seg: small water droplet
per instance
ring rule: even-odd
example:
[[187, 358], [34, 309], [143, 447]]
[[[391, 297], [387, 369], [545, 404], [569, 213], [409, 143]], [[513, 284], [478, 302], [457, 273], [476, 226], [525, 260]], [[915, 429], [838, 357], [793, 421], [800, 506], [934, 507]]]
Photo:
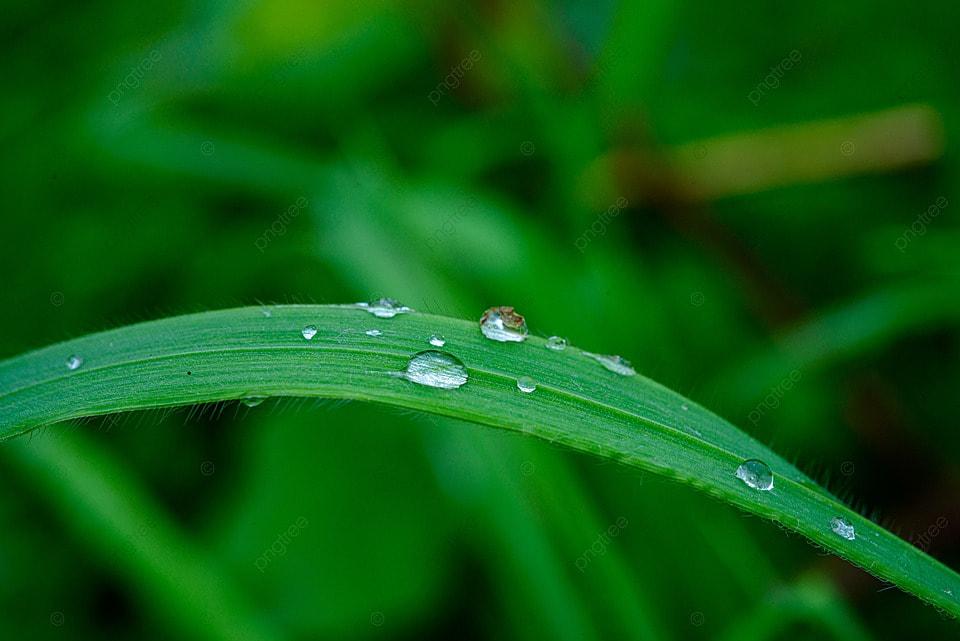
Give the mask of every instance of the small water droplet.
[[547, 339], [546, 346], [549, 349], [556, 351], [562, 351], [566, 349], [567, 345], [567, 339], [559, 336], [552, 336]]
[[261, 311], [261, 312], [264, 317], [272, 317], [272, 312], [267, 308], [262, 306]]
[[757, 459], [751, 459], [745, 461], [738, 466], [735, 474], [738, 479], [751, 488], [762, 491], [768, 491], [773, 489], [774, 485], [774, 477], [772, 472], [767, 464]]
[[689, 406], [685, 403], [681, 405], [681, 409], [684, 411], [689, 411]]
[[463, 363], [456, 357], [448, 353], [435, 350], [427, 350], [415, 354], [408, 363], [403, 375], [408, 381], [425, 386], [446, 389], [457, 389], [468, 381], [468, 373]]
[[536, 381], [530, 377], [527, 376], [523, 376], [517, 379], [517, 387], [521, 392], [526, 393], [530, 393], [536, 390], [537, 386]]
[[70, 370], [75, 370], [81, 367], [83, 363], [83, 359], [79, 356], [75, 355], [70, 355], [66, 360], [66, 367]]
[[436, 347], [442, 347], [446, 344], [446, 340], [443, 336], [438, 334], [433, 334], [429, 339], [429, 344]]
[[302, 329], [301, 333], [304, 339], [310, 340], [317, 334], [318, 330], [315, 325], [307, 325]]
[[391, 298], [379, 298], [378, 300], [367, 303], [367, 302], [356, 303], [356, 307], [363, 309], [379, 318], [392, 318], [399, 314], [409, 313], [413, 311], [412, 309]]
[[608, 370], [624, 376], [634, 376], [636, 372], [629, 361], [618, 355], [605, 355], [595, 354], [584, 351], [584, 355], [594, 359], [602, 365]]
[[249, 394], [242, 399], [243, 404], [248, 407], [255, 407], [261, 404], [266, 400], [267, 396], [261, 395]]
[[855, 528], [849, 521], [842, 517], [834, 517], [831, 521], [831, 530], [846, 540], [852, 540], [856, 539]]
[[368, 336], [374, 337], [378, 337], [382, 335], [382, 331], [377, 329], [371, 329], [364, 332]]
[[506, 306], [487, 308], [480, 320], [480, 326], [482, 334], [489, 339], [500, 342], [523, 342], [527, 337], [528, 332], [524, 317], [516, 312], [513, 307]]
[[954, 596], [954, 594], [952, 590], [950, 589], [944, 589], [943, 592], [949, 596]]

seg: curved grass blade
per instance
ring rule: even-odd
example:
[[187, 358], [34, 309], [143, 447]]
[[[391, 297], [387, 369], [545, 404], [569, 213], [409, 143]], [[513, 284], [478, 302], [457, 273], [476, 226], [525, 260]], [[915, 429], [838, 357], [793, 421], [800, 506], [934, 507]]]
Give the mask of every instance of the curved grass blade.
[[[389, 404], [514, 430], [677, 479], [804, 535], [811, 541], [955, 616], [960, 615], [960, 575], [848, 508], [776, 454], [719, 417], [643, 376], [618, 376], [572, 347], [560, 353], [545, 349], [545, 340], [533, 336], [522, 344], [495, 343], [482, 337], [475, 322], [422, 314], [407, 314], [383, 320], [353, 306], [279, 306], [270, 308], [244, 308], [195, 314], [133, 325], [53, 345], [0, 363], [0, 438], [9, 438], [46, 424], [93, 415], [148, 408], [177, 406], [259, 396], [305, 396], [355, 399]], [[436, 332], [448, 338], [445, 348], [467, 366], [469, 382], [456, 391], [417, 386], [393, 374], [404, 369], [410, 356], [429, 347], [426, 340]], [[733, 473], [742, 461], [755, 458], [765, 461], [776, 475], [774, 490], [761, 493], [743, 484]], [[843, 517], [855, 528], [856, 538], [848, 541], [830, 529], [833, 518]], [[515, 385], [519, 376], [531, 376], [539, 385], [533, 394], [520, 394]], [[315, 325], [319, 332], [308, 342], [300, 333], [305, 325]], [[75, 370], [66, 365], [71, 355], [84, 359]], [[379, 337], [366, 334], [369, 329], [380, 329]]]

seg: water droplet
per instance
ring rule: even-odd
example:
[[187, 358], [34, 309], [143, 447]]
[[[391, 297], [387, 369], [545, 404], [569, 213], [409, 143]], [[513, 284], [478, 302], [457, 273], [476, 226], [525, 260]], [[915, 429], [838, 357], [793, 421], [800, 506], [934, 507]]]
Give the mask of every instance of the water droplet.
[[583, 354], [597, 361], [607, 369], [618, 374], [626, 376], [634, 376], [636, 372], [629, 361], [618, 355], [605, 355], [595, 354], [584, 351]]
[[81, 367], [83, 363], [83, 359], [79, 356], [75, 355], [70, 355], [66, 360], [66, 367], [70, 370], [75, 370]]
[[366, 330], [365, 334], [368, 336], [374, 337], [378, 337], [382, 335], [382, 331], [377, 329]]
[[745, 461], [738, 466], [735, 474], [738, 479], [751, 488], [762, 491], [768, 491], [773, 489], [774, 485], [774, 477], [772, 471], [766, 463], [756, 459], [751, 459]]
[[356, 307], [363, 309], [379, 318], [392, 318], [399, 314], [412, 312], [413, 310], [393, 299], [387, 298], [382, 298], [368, 303], [366, 302], [357, 303]]
[[446, 339], [441, 335], [435, 334], [430, 337], [429, 341], [428, 341], [430, 345], [437, 347], [443, 347], [446, 343]]
[[562, 351], [566, 349], [567, 345], [567, 339], [559, 336], [552, 336], [547, 339], [546, 346], [549, 349], [556, 351]]
[[457, 389], [468, 381], [468, 373], [464, 365], [459, 359], [448, 353], [435, 350], [427, 350], [415, 354], [408, 363], [403, 375], [408, 381], [425, 386], [446, 389]]
[[948, 595], [952, 597], [954, 594], [952, 590], [950, 589], [944, 589], [943, 592]]
[[509, 306], [487, 308], [480, 320], [480, 326], [482, 334], [489, 339], [500, 342], [523, 342], [527, 337], [528, 330], [523, 316], [515, 312], [514, 308]]
[[301, 333], [304, 339], [310, 340], [317, 334], [318, 330], [315, 325], [307, 325], [302, 329]]
[[689, 411], [689, 406], [685, 403], [681, 405], [681, 409], [684, 411]]
[[834, 517], [831, 521], [831, 530], [846, 540], [852, 540], [856, 539], [855, 528], [849, 521], [842, 517]]
[[523, 376], [517, 379], [517, 388], [522, 392], [526, 393], [530, 393], [536, 390], [537, 386], [536, 381], [530, 377], [526, 376]]
[[249, 394], [242, 399], [243, 404], [248, 407], [256, 407], [262, 403], [266, 400], [267, 396], [261, 395]]

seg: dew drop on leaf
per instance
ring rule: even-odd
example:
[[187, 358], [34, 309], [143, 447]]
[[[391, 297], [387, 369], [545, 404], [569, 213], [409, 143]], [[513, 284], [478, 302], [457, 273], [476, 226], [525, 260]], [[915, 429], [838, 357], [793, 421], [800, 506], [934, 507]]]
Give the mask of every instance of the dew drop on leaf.
[[448, 353], [435, 350], [427, 350], [415, 354], [408, 363], [403, 375], [408, 381], [425, 386], [443, 389], [457, 389], [468, 381], [468, 373], [463, 363], [456, 357]]
[[429, 344], [436, 347], [443, 347], [446, 343], [446, 339], [441, 335], [437, 334], [433, 334], [429, 339]]
[[259, 405], [265, 401], [267, 397], [263, 395], [259, 395], [249, 394], [242, 399], [243, 404], [248, 407], [255, 407]]
[[83, 359], [79, 356], [75, 355], [70, 355], [66, 360], [66, 367], [70, 370], [76, 370], [81, 367], [83, 363]]
[[735, 474], [738, 479], [751, 488], [762, 491], [768, 491], [773, 489], [774, 485], [774, 477], [772, 472], [768, 465], [762, 461], [755, 459], [751, 459], [745, 461], [738, 466]]
[[382, 331], [377, 329], [371, 329], [364, 332], [368, 336], [374, 337], [378, 337], [382, 335]]
[[842, 517], [834, 517], [831, 521], [831, 530], [846, 540], [852, 540], [856, 539], [855, 528], [849, 521]]
[[301, 333], [304, 339], [311, 340], [317, 334], [318, 330], [315, 325], [307, 325], [302, 329]]
[[552, 336], [547, 339], [546, 346], [549, 349], [556, 351], [562, 351], [566, 349], [567, 345], [567, 339], [559, 336]]
[[413, 311], [412, 309], [391, 298], [380, 298], [375, 301], [356, 303], [356, 307], [363, 309], [368, 312], [379, 318], [392, 318], [399, 314], [409, 313]]
[[526, 340], [528, 331], [524, 317], [516, 312], [513, 307], [506, 306], [487, 308], [480, 320], [480, 326], [482, 334], [489, 339], [500, 342], [522, 342]]
[[531, 377], [527, 376], [523, 376], [517, 379], [517, 387], [521, 392], [526, 393], [530, 393], [536, 390], [538, 384]]
[[584, 351], [583, 354], [597, 361], [608, 370], [624, 376], [634, 376], [636, 372], [631, 363], [626, 359], [618, 355], [605, 355], [595, 354]]

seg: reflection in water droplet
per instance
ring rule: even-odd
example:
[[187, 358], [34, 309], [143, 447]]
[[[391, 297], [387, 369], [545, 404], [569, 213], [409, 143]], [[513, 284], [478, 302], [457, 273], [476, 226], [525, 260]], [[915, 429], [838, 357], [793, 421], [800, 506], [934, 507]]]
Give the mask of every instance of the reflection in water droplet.
[[528, 393], [535, 391], [537, 387], [537, 383], [531, 377], [523, 376], [517, 379], [517, 387], [521, 392]]
[[438, 334], [435, 334], [430, 337], [429, 341], [428, 341], [430, 345], [437, 347], [442, 347], [446, 344], [446, 340], [443, 336]]
[[381, 298], [377, 300], [367, 303], [366, 302], [356, 303], [356, 307], [363, 309], [379, 318], [392, 318], [399, 314], [409, 313], [413, 311], [412, 309], [391, 298]]
[[70, 370], [75, 370], [79, 368], [83, 364], [83, 360], [80, 356], [74, 355], [70, 355], [66, 360], [66, 367]]
[[480, 326], [482, 334], [489, 339], [500, 342], [523, 342], [527, 337], [528, 332], [524, 317], [516, 312], [513, 307], [506, 306], [487, 308], [480, 320]]
[[846, 540], [852, 540], [856, 539], [855, 528], [849, 521], [842, 517], [834, 517], [831, 521], [831, 530]]
[[425, 386], [446, 389], [457, 389], [468, 381], [468, 373], [463, 363], [451, 354], [435, 350], [427, 350], [415, 354], [410, 360], [403, 375], [408, 381]]
[[315, 325], [307, 325], [302, 329], [301, 333], [304, 339], [310, 340], [317, 334], [318, 330]]
[[773, 489], [774, 485], [774, 479], [772, 471], [766, 463], [756, 459], [751, 459], [745, 461], [738, 466], [735, 475], [748, 486], [754, 489], [762, 491], [768, 491]]
[[618, 374], [625, 376], [634, 376], [636, 372], [629, 361], [618, 355], [605, 355], [595, 354], [584, 351], [583, 354], [597, 361], [607, 369]]
[[549, 349], [556, 351], [562, 351], [566, 349], [568, 343], [566, 338], [558, 336], [552, 336], [547, 339], [546, 346]]
[[382, 331], [377, 329], [366, 330], [365, 334], [368, 336], [374, 337], [378, 337], [382, 335]]
[[255, 407], [261, 404], [265, 399], [266, 401], [267, 396], [261, 395], [249, 394], [242, 399], [243, 404], [248, 407]]

